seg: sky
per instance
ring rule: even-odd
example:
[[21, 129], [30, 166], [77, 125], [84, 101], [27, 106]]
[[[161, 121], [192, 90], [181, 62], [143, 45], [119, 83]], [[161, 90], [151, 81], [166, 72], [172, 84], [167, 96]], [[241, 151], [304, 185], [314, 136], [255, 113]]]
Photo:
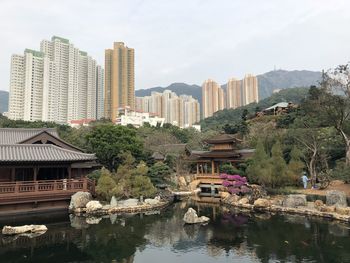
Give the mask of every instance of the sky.
[[174, 82], [182, 82], [201, 85], [206, 79], [211, 78], [223, 85], [231, 77], [243, 78], [246, 73], [261, 74], [274, 69], [299, 70], [317, 70], [328, 69], [337, 65], [347, 63], [350, 59], [350, 1], [342, 0], [192, 0], [0, 0], [0, 90], [8, 90], [10, 77], [10, 60], [12, 54], [22, 54], [25, 48], [40, 50], [40, 40], [49, 39], [54, 35], [67, 38], [79, 49], [88, 52], [102, 67], [104, 63], [104, 50], [113, 46], [113, 42], [120, 41], [135, 49], [135, 89], [150, 88], [156, 86], [166, 86]]

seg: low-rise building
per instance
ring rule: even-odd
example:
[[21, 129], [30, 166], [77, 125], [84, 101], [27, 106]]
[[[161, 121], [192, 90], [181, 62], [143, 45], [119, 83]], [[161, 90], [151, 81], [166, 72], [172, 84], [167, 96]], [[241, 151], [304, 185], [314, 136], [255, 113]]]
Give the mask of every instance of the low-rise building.
[[156, 126], [162, 127], [165, 121], [165, 118], [161, 118], [154, 114], [146, 112], [138, 111], [131, 110], [129, 107], [119, 108], [119, 115], [114, 122], [118, 125], [126, 126], [128, 125], [132, 125], [137, 128], [142, 126], [146, 123], [147, 123], [151, 126], [157, 127]]

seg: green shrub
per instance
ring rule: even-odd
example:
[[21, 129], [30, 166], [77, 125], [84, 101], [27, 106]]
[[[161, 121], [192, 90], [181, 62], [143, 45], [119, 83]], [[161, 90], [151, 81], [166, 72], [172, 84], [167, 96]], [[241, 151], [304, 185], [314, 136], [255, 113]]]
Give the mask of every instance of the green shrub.
[[344, 161], [340, 161], [338, 162], [337, 163], [335, 169], [331, 172], [331, 176], [333, 179], [342, 180], [346, 183], [350, 183], [350, 167], [346, 166], [346, 165]]
[[116, 186], [116, 182], [113, 180], [112, 175], [107, 169], [103, 168], [100, 171], [100, 177], [98, 180], [96, 188], [96, 192], [98, 195], [98, 196], [107, 201], [111, 199], [111, 198], [114, 194], [114, 189]]

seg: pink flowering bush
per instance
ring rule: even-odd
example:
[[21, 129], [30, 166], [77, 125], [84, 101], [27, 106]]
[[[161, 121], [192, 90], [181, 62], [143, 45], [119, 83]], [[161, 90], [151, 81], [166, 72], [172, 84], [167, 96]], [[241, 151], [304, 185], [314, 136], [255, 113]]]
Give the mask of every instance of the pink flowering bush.
[[237, 175], [231, 175], [223, 173], [224, 174], [220, 174], [220, 178], [224, 180], [222, 184], [223, 186], [227, 188], [228, 192], [229, 192], [232, 194], [242, 195], [248, 193], [249, 193], [250, 190], [247, 184], [247, 180], [246, 178], [236, 174]]

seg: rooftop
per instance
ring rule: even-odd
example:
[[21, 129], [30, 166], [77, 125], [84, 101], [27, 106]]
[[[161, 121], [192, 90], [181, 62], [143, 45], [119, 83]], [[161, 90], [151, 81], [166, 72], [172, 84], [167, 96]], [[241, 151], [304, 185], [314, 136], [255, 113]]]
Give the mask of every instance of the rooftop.
[[92, 161], [96, 160], [95, 154], [88, 154], [70, 150], [64, 149], [60, 147], [50, 144], [22, 144], [8, 145], [4, 144], [0, 146], [0, 154], [1, 158], [0, 162], [4, 163], [19, 162], [64, 162], [87, 161]]
[[242, 141], [238, 139], [232, 134], [220, 134], [215, 136], [210, 139], [205, 140], [203, 141], [209, 144], [213, 144], [228, 143], [232, 142], [233, 143], [237, 143]]
[[58, 138], [59, 138], [59, 136], [56, 129], [52, 128], [44, 128], [46, 129], [40, 128], [37, 129], [33, 128], [0, 128], [0, 145], [7, 144], [18, 144], [28, 139], [45, 131], [54, 136]]

